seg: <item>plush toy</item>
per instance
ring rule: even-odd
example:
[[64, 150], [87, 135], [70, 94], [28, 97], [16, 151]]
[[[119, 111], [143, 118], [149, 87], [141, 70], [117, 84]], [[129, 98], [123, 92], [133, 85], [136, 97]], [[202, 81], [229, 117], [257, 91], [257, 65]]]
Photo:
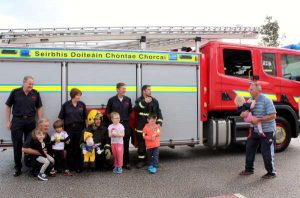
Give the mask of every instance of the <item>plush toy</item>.
[[87, 167], [89, 164], [90, 163], [91, 168], [95, 168], [95, 149], [97, 152], [97, 154], [101, 154], [102, 152], [99, 147], [95, 144], [94, 143], [93, 138], [93, 134], [91, 132], [85, 131], [84, 134], [84, 145], [83, 143], [82, 147], [84, 158], [84, 167]]

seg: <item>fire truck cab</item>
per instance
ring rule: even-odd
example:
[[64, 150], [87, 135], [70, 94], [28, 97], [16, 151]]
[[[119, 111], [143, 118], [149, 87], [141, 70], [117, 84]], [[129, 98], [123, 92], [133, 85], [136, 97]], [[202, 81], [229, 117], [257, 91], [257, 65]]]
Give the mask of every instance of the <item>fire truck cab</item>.
[[233, 101], [237, 95], [244, 96], [246, 99], [251, 97], [248, 91], [250, 81], [255, 81], [260, 83], [262, 87], [262, 91], [268, 98], [272, 99], [275, 105], [277, 113], [276, 124], [277, 122], [276, 137], [276, 151], [282, 151], [288, 147], [291, 139], [297, 137], [299, 132], [299, 114], [300, 78], [300, 52], [295, 50], [276, 48], [269, 48], [247, 45], [223, 43], [221, 42], [209, 42], [201, 47], [201, 93], [201, 118], [204, 124], [204, 143], [210, 146], [222, 146], [227, 145], [230, 141], [235, 142], [244, 142], [247, 138], [250, 124], [243, 122], [240, 117], [236, 113], [236, 107]]

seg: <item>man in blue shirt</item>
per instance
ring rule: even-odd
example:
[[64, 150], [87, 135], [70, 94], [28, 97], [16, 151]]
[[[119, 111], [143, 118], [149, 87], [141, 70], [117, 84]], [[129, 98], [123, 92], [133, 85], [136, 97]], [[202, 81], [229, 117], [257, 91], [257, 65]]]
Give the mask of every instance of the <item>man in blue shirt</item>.
[[[254, 173], [254, 164], [255, 156], [257, 149], [260, 144], [261, 148], [261, 153], [263, 157], [265, 168], [268, 172], [261, 178], [267, 179], [276, 178], [276, 172], [274, 163], [275, 141], [276, 124], [275, 120], [276, 116], [276, 110], [274, 105], [271, 99], [267, 98], [265, 95], [261, 94], [262, 89], [260, 84], [255, 82], [250, 85], [249, 91], [252, 97], [252, 99], [256, 101], [256, 103], [252, 113], [256, 118], [253, 119], [252, 123], [254, 126], [253, 132], [249, 136], [247, 140], [246, 149], [246, 163], [245, 170], [240, 173], [240, 175], [250, 175]], [[266, 135], [264, 136], [259, 135], [257, 125], [258, 121], [262, 123], [263, 133]], [[246, 117], [243, 112], [240, 117]]]

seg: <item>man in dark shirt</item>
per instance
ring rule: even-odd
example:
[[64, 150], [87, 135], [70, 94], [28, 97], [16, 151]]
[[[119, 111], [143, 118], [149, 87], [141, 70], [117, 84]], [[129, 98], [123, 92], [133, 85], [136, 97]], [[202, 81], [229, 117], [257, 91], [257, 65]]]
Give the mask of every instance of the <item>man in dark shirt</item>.
[[[29, 76], [25, 76], [23, 80], [23, 86], [19, 88], [12, 90], [9, 97], [6, 102], [6, 124], [7, 128], [11, 130], [11, 136], [13, 144], [14, 152], [15, 171], [14, 176], [19, 176], [21, 173], [22, 164], [21, 159], [22, 161], [22, 156], [23, 136], [25, 141], [32, 130], [35, 128], [36, 124], [35, 118], [37, 113], [39, 120], [42, 116], [42, 104], [39, 92], [33, 89], [34, 81], [33, 77]], [[10, 118], [11, 112], [13, 116], [12, 121]]]
[[107, 104], [106, 111], [107, 116], [110, 118], [110, 113], [114, 112], [118, 112], [120, 115], [120, 123], [124, 126], [125, 130], [125, 135], [123, 139], [124, 141], [124, 153], [123, 158], [124, 168], [130, 170], [129, 155], [129, 142], [131, 134], [131, 130], [129, 124], [129, 118], [130, 114], [132, 111], [132, 105], [131, 100], [129, 97], [125, 96], [126, 91], [126, 87], [125, 83], [119, 82], [121, 83], [117, 83], [116, 87], [117, 91], [117, 95], [114, 96], [109, 99]]

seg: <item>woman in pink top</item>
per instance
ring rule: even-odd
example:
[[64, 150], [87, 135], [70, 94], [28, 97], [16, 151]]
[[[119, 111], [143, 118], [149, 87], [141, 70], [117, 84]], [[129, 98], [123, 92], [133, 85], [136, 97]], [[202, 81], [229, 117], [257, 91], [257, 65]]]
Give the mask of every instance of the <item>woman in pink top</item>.
[[111, 137], [111, 143], [112, 151], [114, 158], [114, 167], [113, 172], [118, 174], [122, 173], [123, 159], [124, 148], [123, 147], [123, 140], [125, 128], [124, 127], [120, 122], [120, 117], [119, 113], [115, 112], [112, 112], [110, 115], [112, 123], [108, 128], [109, 134], [110, 139]]

